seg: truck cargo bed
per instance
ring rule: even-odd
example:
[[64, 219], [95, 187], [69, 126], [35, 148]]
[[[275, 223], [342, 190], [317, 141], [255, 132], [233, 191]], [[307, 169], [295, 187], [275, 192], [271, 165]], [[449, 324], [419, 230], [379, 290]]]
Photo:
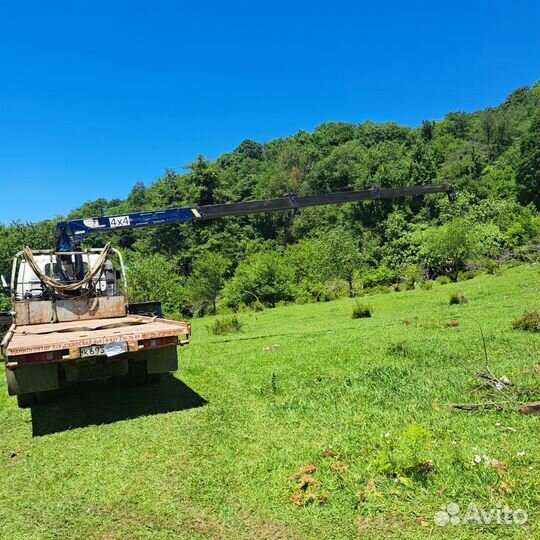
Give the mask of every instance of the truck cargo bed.
[[11, 361], [17, 361], [16, 356], [54, 351], [64, 351], [64, 359], [76, 359], [80, 357], [80, 348], [92, 345], [103, 345], [118, 342], [127, 342], [130, 352], [136, 352], [140, 346], [139, 341], [186, 335], [186, 340], [191, 332], [191, 325], [188, 323], [135, 315], [104, 319], [75, 321], [22, 326], [13, 325], [8, 332], [2, 343], [2, 354]]

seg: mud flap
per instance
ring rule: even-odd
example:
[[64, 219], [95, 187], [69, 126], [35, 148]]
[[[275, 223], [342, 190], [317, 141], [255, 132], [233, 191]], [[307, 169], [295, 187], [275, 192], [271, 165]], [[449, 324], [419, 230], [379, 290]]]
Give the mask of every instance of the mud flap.
[[136, 361], [145, 360], [146, 362], [147, 373], [150, 374], [165, 373], [175, 371], [178, 369], [178, 365], [177, 346], [171, 346], [152, 350], [142, 351], [136, 354], [134, 358]]

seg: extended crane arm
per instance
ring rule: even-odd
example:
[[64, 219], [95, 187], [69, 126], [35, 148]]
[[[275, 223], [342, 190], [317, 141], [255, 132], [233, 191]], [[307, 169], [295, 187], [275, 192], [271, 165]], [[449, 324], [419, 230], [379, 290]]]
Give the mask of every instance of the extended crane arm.
[[294, 210], [306, 207], [346, 203], [367, 200], [374, 200], [410, 196], [418, 196], [435, 193], [447, 193], [450, 200], [454, 200], [456, 196], [453, 186], [446, 184], [384, 189], [375, 187], [369, 190], [302, 196], [297, 197], [291, 194], [281, 198], [264, 200], [171, 209], [146, 212], [141, 212], [110, 216], [103, 216], [87, 219], [76, 219], [58, 223], [55, 233], [56, 249], [60, 252], [71, 252], [85, 238], [90, 234], [98, 232], [126, 229], [173, 223], [192, 222], [213, 219], [230, 216], [239, 216], [258, 213]]

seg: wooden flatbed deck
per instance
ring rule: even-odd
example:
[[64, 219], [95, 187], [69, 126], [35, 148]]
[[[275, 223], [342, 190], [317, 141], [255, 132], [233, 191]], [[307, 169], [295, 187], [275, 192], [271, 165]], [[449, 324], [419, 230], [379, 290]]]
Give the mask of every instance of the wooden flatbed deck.
[[75, 359], [79, 357], [79, 351], [81, 347], [119, 342], [127, 342], [131, 352], [140, 340], [144, 340], [185, 335], [191, 334], [191, 325], [187, 323], [136, 315], [129, 315], [124, 317], [92, 320], [84, 320], [23, 326], [13, 325], [6, 335], [2, 343], [1, 348], [3, 355], [9, 359], [15, 360], [18, 355], [57, 351], [69, 351], [69, 359]]

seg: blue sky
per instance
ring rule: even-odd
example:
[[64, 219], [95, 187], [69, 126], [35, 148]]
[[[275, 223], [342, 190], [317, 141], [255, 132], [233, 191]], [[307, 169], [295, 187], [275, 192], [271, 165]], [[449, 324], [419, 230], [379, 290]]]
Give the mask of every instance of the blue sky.
[[303, 130], [311, 130], [324, 121], [394, 121], [413, 126], [428, 118], [438, 119], [453, 110], [471, 111], [500, 103], [513, 89], [540, 80], [540, 2], [536, 0], [402, 1], [265, 2], [97, 1], [0, 1], [0, 196], [2, 200], [0, 222], [33, 221], [62, 214], [93, 198], [126, 197], [135, 181], [152, 182], [168, 167], [179, 169], [201, 153], [210, 159], [233, 149], [246, 137], [263, 142]]

